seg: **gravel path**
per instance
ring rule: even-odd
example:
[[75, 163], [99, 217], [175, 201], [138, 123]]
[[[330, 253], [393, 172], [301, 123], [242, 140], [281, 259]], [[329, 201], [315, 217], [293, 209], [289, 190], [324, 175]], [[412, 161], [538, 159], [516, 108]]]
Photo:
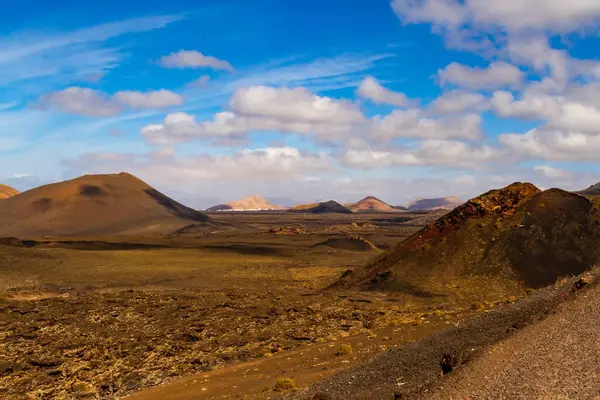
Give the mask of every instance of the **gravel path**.
[[575, 301], [565, 303], [552, 315], [537, 324], [524, 328], [509, 339], [491, 346], [482, 356], [455, 374], [450, 375], [448, 381], [429, 398], [436, 399], [528, 399], [600, 399], [600, 286], [596, 286], [577, 297]]
[[[565, 399], [588, 399], [593, 393], [600, 394], [600, 378], [598, 380], [600, 327], [600, 288], [593, 284], [583, 291], [571, 292], [576, 278], [564, 284], [548, 287], [516, 303], [500, 307], [468, 322], [399, 348], [394, 349], [365, 363], [320, 382], [312, 387], [288, 397], [298, 400], [379, 399], [468, 399], [557, 399], [559, 394], [567, 395]], [[442, 377], [442, 363], [447, 371], [451, 366], [452, 372]]]

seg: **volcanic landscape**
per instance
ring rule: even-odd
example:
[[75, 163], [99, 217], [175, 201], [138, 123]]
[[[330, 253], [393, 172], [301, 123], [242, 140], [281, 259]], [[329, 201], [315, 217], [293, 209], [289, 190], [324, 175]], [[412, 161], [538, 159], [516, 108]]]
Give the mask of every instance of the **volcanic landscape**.
[[[132, 175], [125, 173], [110, 175], [90, 175], [21, 192], [0, 185], [0, 391], [0, 397], [7, 399], [262, 399], [525, 398], [586, 398], [599, 389], [595, 341], [599, 328], [584, 317], [597, 314], [597, 265], [600, 254], [600, 200], [594, 187], [576, 194], [559, 189], [541, 190], [529, 183], [517, 183], [482, 194], [464, 203], [456, 198], [422, 199], [406, 207], [389, 204], [373, 196], [344, 205], [334, 200], [285, 208], [273, 204], [255, 195], [201, 211], [182, 205]], [[543, 349], [545, 339], [555, 342], [556, 358]], [[579, 381], [567, 379], [577, 372]]]

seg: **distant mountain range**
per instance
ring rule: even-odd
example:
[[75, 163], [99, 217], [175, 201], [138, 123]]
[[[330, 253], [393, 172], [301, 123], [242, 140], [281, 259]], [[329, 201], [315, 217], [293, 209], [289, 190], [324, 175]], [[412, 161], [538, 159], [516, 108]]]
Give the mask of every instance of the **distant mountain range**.
[[327, 212], [345, 212], [349, 211], [354, 213], [375, 212], [388, 213], [397, 212], [414, 211], [451, 210], [464, 203], [460, 198], [453, 196], [441, 198], [423, 199], [425, 198], [418, 199], [405, 206], [394, 206], [374, 196], [368, 196], [357, 202], [342, 205], [332, 200], [328, 201], [319, 201], [308, 204], [299, 204], [288, 207], [284, 207], [273, 204], [260, 196], [254, 195], [235, 201], [214, 206], [204, 210], [208, 212], [233, 211], [260, 211], [281, 210], [298, 211], [307, 212], [304, 210], [316, 208], [321, 204], [320, 210], [329, 210]]

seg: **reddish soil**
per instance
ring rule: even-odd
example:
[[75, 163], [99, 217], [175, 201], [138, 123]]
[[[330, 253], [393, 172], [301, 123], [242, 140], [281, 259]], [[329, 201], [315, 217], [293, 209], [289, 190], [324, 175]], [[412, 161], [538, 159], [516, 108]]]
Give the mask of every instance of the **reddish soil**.
[[[183, 378], [168, 384], [140, 392], [129, 397], [128, 400], [186, 400], [209, 399], [242, 399], [260, 400], [277, 398], [281, 394], [274, 390], [278, 378], [291, 378], [301, 388], [309, 386], [320, 380], [366, 360], [392, 347], [425, 337], [457, 320], [457, 315], [449, 318], [435, 317], [430, 319], [422, 325], [412, 324], [386, 328], [375, 332], [376, 336], [365, 334], [357, 335], [331, 342], [310, 345], [296, 350], [276, 354], [271, 357], [256, 361], [236, 364], [220, 369]], [[353, 350], [351, 354], [340, 356], [336, 355], [337, 349], [341, 344], [349, 344]]]

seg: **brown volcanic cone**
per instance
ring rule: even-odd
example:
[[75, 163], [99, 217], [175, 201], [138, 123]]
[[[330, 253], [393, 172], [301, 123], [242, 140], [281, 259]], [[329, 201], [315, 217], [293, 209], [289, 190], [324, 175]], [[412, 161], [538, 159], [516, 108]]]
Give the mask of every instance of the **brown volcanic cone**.
[[379, 199], [373, 196], [368, 196], [358, 202], [346, 205], [346, 208], [353, 212], [402, 212], [402, 210], [393, 207]]
[[363, 289], [406, 292], [420, 297], [477, 298], [495, 298], [517, 293], [525, 287], [538, 287], [555, 282], [558, 277], [570, 274], [578, 274], [589, 268], [600, 259], [597, 243], [600, 238], [599, 218], [591, 202], [583, 197], [557, 189], [542, 192], [530, 183], [516, 183], [502, 189], [491, 191], [469, 201], [436, 221], [365, 266], [345, 274], [334, 286], [351, 287]]
[[0, 200], [8, 198], [16, 195], [20, 193], [20, 192], [13, 188], [6, 185], [0, 184]]
[[331, 200], [330, 201], [318, 203], [300, 205], [296, 205], [288, 209], [289, 212], [302, 213], [320, 214], [327, 213], [340, 213], [349, 214], [353, 212], [335, 201]]
[[208, 217], [171, 199], [132, 175], [125, 173], [115, 175], [88, 175], [72, 180], [44, 186], [33, 189], [0, 202], [0, 236], [82, 236], [150, 233], [168, 233], [192, 223], [209, 221]]

